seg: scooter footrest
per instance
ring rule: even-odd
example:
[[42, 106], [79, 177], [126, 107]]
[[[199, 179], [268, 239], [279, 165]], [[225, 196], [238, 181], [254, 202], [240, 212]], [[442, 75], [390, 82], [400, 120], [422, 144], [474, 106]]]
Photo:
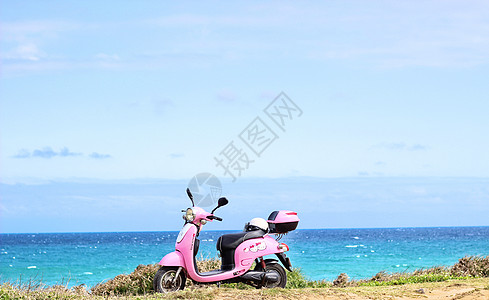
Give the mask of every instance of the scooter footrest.
[[220, 274], [226, 272], [225, 270], [211, 270], [211, 271], [200, 273], [199, 274], [199, 275], [204, 276], [212, 276]]

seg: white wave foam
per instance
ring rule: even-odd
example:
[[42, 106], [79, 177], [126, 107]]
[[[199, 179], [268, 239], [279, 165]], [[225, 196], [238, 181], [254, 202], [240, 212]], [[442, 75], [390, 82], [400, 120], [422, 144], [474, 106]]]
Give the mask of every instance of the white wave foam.
[[33, 269], [37, 268], [37, 266], [28, 266], [27, 269]]

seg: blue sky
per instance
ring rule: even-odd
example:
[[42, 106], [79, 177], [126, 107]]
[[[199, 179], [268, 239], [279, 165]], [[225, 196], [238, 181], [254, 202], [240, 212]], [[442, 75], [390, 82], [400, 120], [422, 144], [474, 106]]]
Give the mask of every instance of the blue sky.
[[[317, 178], [356, 178], [425, 177], [473, 178], [475, 187], [479, 179], [489, 178], [489, 139], [487, 135], [489, 103], [489, 4], [485, 1], [431, 1], [387, 2], [383, 1], [273, 2], [220, 2], [102, 1], [2, 1], [0, 5], [0, 180], [6, 184], [95, 180], [106, 181], [148, 178], [186, 181], [199, 172], [210, 172], [220, 177], [231, 192], [231, 183], [213, 159], [257, 117], [267, 120], [262, 110], [283, 90], [304, 113], [288, 124], [285, 133], [274, 126], [279, 138], [237, 179], [306, 177]], [[9, 199], [3, 196], [2, 213], [7, 217]], [[475, 213], [488, 205], [482, 202]], [[466, 194], [473, 189], [467, 184]]]

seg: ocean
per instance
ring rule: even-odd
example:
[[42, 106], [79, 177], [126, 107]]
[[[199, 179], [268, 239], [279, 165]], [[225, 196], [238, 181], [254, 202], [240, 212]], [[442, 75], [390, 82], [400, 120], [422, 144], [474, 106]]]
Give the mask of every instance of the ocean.
[[[393, 272], [407, 271], [441, 265], [452, 265], [461, 257], [469, 255], [489, 256], [489, 227], [443, 227], [439, 228], [389, 228], [367, 229], [302, 229], [291, 232], [280, 241], [289, 245], [290, 251], [286, 254], [290, 257], [293, 267], [299, 267], [308, 278], [332, 280], [342, 273], [347, 273], [350, 278], [358, 279], [371, 277], [381, 270]], [[95, 233], [47, 233], [25, 234], [0, 234], [0, 281], [25, 282], [30, 279], [39, 280], [46, 284], [67, 284], [71, 286], [81, 284], [89, 286], [123, 273], [130, 273], [140, 264], [157, 263], [165, 254], [174, 250], [174, 245], [178, 232], [127, 232]], [[237, 231], [203, 231], [200, 236], [201, 244], [198, 257], [209, 258], [216, 257], [215, 243], [220, 235]]]

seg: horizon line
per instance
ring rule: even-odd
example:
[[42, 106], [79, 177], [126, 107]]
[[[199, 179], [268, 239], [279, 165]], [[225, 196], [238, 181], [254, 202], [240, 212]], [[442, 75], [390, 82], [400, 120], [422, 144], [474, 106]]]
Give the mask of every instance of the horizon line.
[[[414, 229], [453, 228], [470, 228], [489, 227], [489, 225], [463, 225], [459, 226], [412, 226], [390, 227], [363, 227], [341, 228], [301, 228], [295, 230], [349, 230], [358, 229], [362, 230], [375, 229]], [[90, 233], [146, 233], [169, 232], [178, 232], [181, 230], [168, 230], [154, 231], [148, 230], [150, 231], [99, 231], [101, 232], [93, 231], [88, 231], [66, 232], [5, 232], [1, 232], [0, 235], [9, 234], [27, 234], [25, 235], [34, 234], [67, 234]], [[207, 232], [238, 231], [238, 229], [225, 229], [223, 230], [204, 230]]]

